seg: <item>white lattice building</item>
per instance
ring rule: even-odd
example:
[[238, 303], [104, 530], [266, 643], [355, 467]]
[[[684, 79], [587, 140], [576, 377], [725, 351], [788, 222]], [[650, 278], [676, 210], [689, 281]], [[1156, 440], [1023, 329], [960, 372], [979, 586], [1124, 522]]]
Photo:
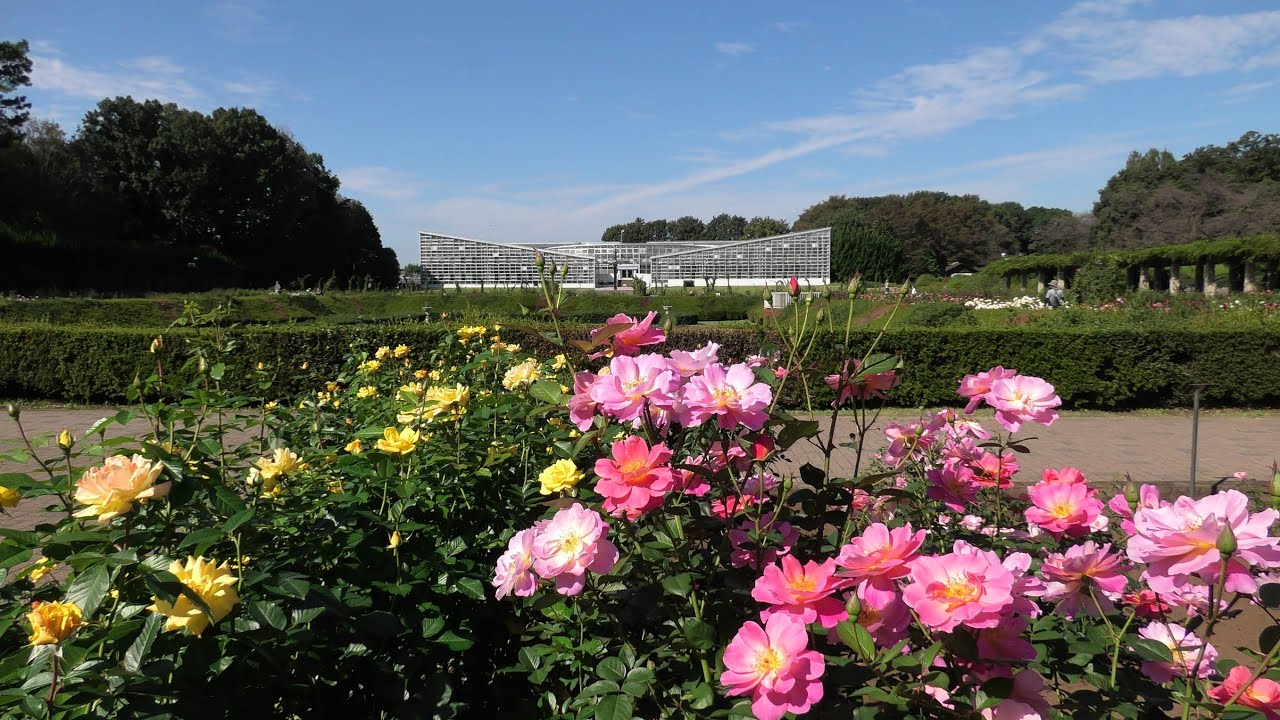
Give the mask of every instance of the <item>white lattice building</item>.
[[769, 286], [795, 275], [806, 285], [821, 285], [829, 282], [831, 245], [830, 227], [750, 240], [730, 242], [666, 242], [629, 244], [612, 242], [508, 244], [428, 232], [419, 232], [423, 284], [429, 287], [504, 287], [537, 285], [535, 258], [540, 251], [548, 266], [569, 267], [564, 281], [567, 287], [592, 288], [625, 285], [637, 277], [653, 287], [734, 286]]

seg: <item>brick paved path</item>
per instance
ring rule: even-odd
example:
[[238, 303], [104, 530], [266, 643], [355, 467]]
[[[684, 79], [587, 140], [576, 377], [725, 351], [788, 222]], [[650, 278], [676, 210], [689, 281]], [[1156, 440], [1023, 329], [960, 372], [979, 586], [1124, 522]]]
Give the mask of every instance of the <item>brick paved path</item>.
[[[1036, 435], [1039, 439], [1028, 443], [1032, 454], [1020, 456], [1020, 480], [1034, 483], [1045, 467], [1079, 466], [1091, 481], [1102, 483], [1122, 481], [1127, 471], [1137, 482], [1185, 486], [1189, 477], [1191, 424], [1190, 415], [1079, 415], [1067, 413], [1052, 427], [1027, 426], [1018, 436]], [[1203, 415], [1200, 420], [1198, 476], [1202, 493], [1215, 481], [1243, 470], [1252, 478], [1268, 478], [1267, 466], [1280, 457], [1280, 412]], [[22, 420], [28, 434], [55, 433], [65, 427], [80, 435], [101, 417], [115, 413], [113, 408], [41, 409], [23, 411]], [[43, 511], [44, 500], [30, 499], [0, 518], [0, 527], [33, 528]], [[821, 454], [805, 441], [798, 442], [788, 454], [792, 468], [808, 461], [821, 466]], [[0, 414], [0, 451], [17, 446], [18, 431], [12, 419]], [[833, 475], [852, 475], [852, 451], [841, 449], [833, 460]], [[146, 421], [138, 420], [125, 427], [111, 425], [107, 437], [145, 432]], [[18, 467], [0, 462], [0, 473], [38, 470], [34, 465]], [[837, 442], [847, 439], [854, 426], [843, 420], [837, 430]], [[881, 423], [912, 418], [898, 411], [881, 417]], [[995, 426], [989, 415], [979, 416], [987, 427]]]

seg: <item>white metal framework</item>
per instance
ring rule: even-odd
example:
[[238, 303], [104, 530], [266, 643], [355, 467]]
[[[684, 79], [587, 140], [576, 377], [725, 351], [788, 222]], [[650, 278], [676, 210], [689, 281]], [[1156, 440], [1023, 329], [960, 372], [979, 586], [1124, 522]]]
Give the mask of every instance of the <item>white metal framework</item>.
[[564, 283], [570, 287], [611, 287], [638, 278], [653, 286], [691, 286], [698, 285], [767, 286], [794, 276], [807, 284], [827, 284], [830, 274], [830, 227], [756, 239], [732, 242], [666, 242], [629, 244], [596, 242], [565, 244], [506, 244], [429, 232], [419, 232], [423, 284], [430, 287], [530, 286], [537, 283], [535, 256], [541, 251], [548, 266], [569, 267]]

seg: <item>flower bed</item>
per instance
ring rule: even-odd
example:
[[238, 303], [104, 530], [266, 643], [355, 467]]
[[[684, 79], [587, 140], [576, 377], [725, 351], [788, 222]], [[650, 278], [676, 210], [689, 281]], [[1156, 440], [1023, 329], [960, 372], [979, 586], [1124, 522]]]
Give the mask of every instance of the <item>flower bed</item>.
[[[1219, 658], [1215, 631], [1243, 607], [1280, 605], [1280, 539], [1270, 536], [1277, 512], [1257, 509], [1238, 491], [1165, 502], [1151, 486], [1104, 498], [1077, 467], [1050, 471], [1023, 492], [1015, 488], [1019, 457], [1035, 448], [1031, 435], [1052, 430], [1062, 400], [1049, 381], [999, 366], [952, 380], [952, 392], [967, 408], [926, 413], [917, 421], [876, 427], [876, 410], [908, 386], [915, 368], [871, 347], [830, 357], [816, 352], [812, 327], [779, 327], [777, 348], [735, 356], [713, 343], [673, 349], [653, 320], [617, 317], [585, 338], [540, 337], [559, 351], [540, 361], [510, 329], [467, 325], [443, 334], [435, 345], [355, 345], [339, 367], [320, 376], [309, 359], [243, 361], [238, 336], [213, 331], [191, 346], [186, 369], [166, 366], [164, 342], [145, 354], [153, 369], [129, 391], [135, 408], [81, 433], [34, 439], [9, 459], [38, 458], [39, 472], [0, 474], [0, 504], [43, 496], [50, 520], [29, 532], [2, 531], [0, 709], [33, 717], [758, 717], [829, 713], [839, 717], [998, 718], [1147, 717], [1154, 713], [1276, 712], [1273, 627], [1239, 665]], [[781, 409], [777, 401], [793, 387], [826, 391], [823, 412], [851, 415], [858, 431], [840, 439]], [[855, 459], [852, 478], [812, 465], [784, 474], [780, 460], [802, 441]], [[111, 427], [142, 414], [153, 430], [137, 439], [109, 437]], [[964, 413], [984, 404], [995, 408], [995, 427], [982, 427]], [[277, 392], [285, 375], [311, 384], [301, 398]]]

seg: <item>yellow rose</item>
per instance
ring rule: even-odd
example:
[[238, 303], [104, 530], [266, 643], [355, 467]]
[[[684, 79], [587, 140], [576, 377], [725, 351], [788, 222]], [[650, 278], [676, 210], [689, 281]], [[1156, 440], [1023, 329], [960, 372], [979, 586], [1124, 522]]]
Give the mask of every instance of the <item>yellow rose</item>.
[[424, 392], [424, 401], [432, 404], [423, 409], [422, 416], [426, 421], [432, 421], [439, 415], [444, 413], [459, 416], [466, 413], [465, 407], [471, 397], [469, 388], [457, 383], [453, 388], [443, 386], [431, 387]]
[[435, 369], [427, 373], [427, 377], [433, 381], [439, 381], [443, 375], [439, 369]]
[[150, 353], [154, 354], [163, 348], [163, 341], [162, 337], [158, 337], [154, 338], [150, 346]]
[[399, 393], [408, 393], [418, 397], [423, 397], [425, 390], [424, 384], [415, 382], [413, 383], [407, 383], [399, 388]]
[[17, 506], [22, 498], [21, 492], [16, 489], [0, 486], [0, 508], [11, 508]]
[[28, 641], [34, 646], [60, 643], [75, 633], [82, 623], [82, 611], [75, 603], [52, 602], [48, 603], [36, 601], [32, 603], [32, 612], [27, 614], [27, 619], [33, 629]]
[[278, 402], [274, 401], [271, 401], [265, 404], [265, 410], [269, 412], [274, 410], [278, 408]]
[[397, 345], [393, 352], [394, 358], [404, 358], [408, 356], [410, 352], [410, 348], [407, 345], [401, 344]]
[[402, 539], [398, 530], [396, 530], [389, 536], [389, 542], [388, 549], [397, 549], [402, 543]]
[[326, 386], [326, 391], [330, 393], [335, 393], [339, 391], [339, 386], [335, 383], [330, 382]]
[[359, 367], [359, 371], [363, 372], [374, 373], [378, 371], [381, 367], [381, 362], [378, 360], [370, 360], [362, 363]]
[[512, 353], [518, 353], [521, 349], [521, 345], [508, 343], [504, 347], [505, 350]]
[[304, 371], [308, 369], [309, 367], [309, 361], [305, 361], [300, 365], [300, 369]]
[[580, 471], [571, 459], [561, 459], [542, 471], [539, 476], [539, 481], [541, 485], [540, 494], [548, 495], [558, 492], [572, 489], [584, 477], [584, 473]]
[[227, 561], [219, 565], [202, 557], [189, 557], [185, 564], [175, 560], [168, 569], [180, 582], [194, 592], [209, 607], [209, 617], [185, 595], [179, 595], [172, 604], [152, 596], [153, 604], [147, 608], [168, 618], [165, 624], [165, 631], [183, 630], [192, 635], [200, 636], [210, 623], [210, 616], [215, 624], [228, 615], [233, 607], [240, 601], [234, 586], [239, 579], [232, 575]]
[[164, 469], [160, 462], [152, 463], [142, 456], [136, 454], [131, 458], [117, 455], [106, 459], [102, 465], [89, 469], [78, 481], [74, 499], [88, 506], [76, 512], [75, 517], [97, 516], [99, 522], [105, 522], [132, 509], [133, 503], [167, 495], [171, 484], [167, 482], [156, 485], [155, 481]]
[[261, 371], [265, 369], [265, 363], [264, 363], [260, 361], [256, 365], [256, 370]]
[[380, 361], [385, 360], [391, 356], [392, 350], [387, 346], [383, 346], [378, 348], [375, 354], [375, 358]]
[[363, 453], [363, 445], [362, 440], [356, 439], [345, 445], [344, 450], [349, 453], [357, 455]]
[[537, 360], [532, 358], [509, 369], [503, 377], [502, 384], [506, 389], [511, 390], [530, 384], [539, 378], [539, 366]]
[[408, 427], [398, 431], [393, 427], [387, 427], [384, 431], [384, 437], [377, 442], [376, 449], [393, 454], [405, 455], [414, 451], [420, 436], [418, 432]]
[[288, 475], [299, 472], [305, 471], [308, 467], [306, 463], [302, 462], [297, 454], [286, 448], [275, 448], [272, 458], [262, 457], [255, 463], [262, 479], [266, 481], [274, 481], [281, 475]]
[[557, 354], [552, 363], [552, 368], [558, 370], [567, 368], [569, 366], [569, 362], [564, 354]]
[[28, 579], [34, 584], [46, 576], [55, 568], [55, 563], [47, 558], [43, 558], [30, 568]]
[[378, 396], [378, 389], [373, 386], [361, 386], [357, 392], [357, 397], [363, 399]]
[[64, 451], [69, 451], [75, 443], [74, 439], [69, 429], [63, 429], [57, 437], [57, 446]]
[[428, 376], [428, 371], [424, 369], [420, 369], [414, 371], [413, 375], [415, 379], [420, 380], [426, 379]]

